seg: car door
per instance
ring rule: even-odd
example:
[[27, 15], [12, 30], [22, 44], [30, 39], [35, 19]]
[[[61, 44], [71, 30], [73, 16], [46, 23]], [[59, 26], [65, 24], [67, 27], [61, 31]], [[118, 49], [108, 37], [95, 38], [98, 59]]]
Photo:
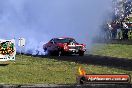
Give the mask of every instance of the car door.
[[53, 38], [51, 41], [50, 39], [48, 46], [47, 46], [49, 51], [57, 51], [57, 46]]
[[52, 51], [53, 41], [53, 39], [51, 39], [48, 43], [46, 47], [47, 47], [48, 51]]

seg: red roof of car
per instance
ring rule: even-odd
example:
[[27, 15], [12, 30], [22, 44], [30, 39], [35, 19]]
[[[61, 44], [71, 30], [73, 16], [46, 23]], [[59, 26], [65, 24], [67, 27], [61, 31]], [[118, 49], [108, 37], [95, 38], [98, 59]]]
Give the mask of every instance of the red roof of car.
[[56, 37], [59, 39], [63, 38], [62, 39], [68, 38], [73, 39], [75, 38], [67, 37]]

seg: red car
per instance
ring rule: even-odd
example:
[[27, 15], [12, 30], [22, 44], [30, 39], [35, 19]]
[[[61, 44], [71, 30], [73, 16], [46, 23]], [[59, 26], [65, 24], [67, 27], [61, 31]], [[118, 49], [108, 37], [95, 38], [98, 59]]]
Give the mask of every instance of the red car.
[[83, 56], [85, 51], [86, 51], [86, 45], [77, 43], [74, 38], [64, 37], [60, 37], [62, 38], [54, 38], [49, 41], [49, 42], [44, 45], [43, 46], [44, 51], [47, 52], [48, 55], [59, 55], [57, 56], [68, 54], [79, 54], [79, 56]]

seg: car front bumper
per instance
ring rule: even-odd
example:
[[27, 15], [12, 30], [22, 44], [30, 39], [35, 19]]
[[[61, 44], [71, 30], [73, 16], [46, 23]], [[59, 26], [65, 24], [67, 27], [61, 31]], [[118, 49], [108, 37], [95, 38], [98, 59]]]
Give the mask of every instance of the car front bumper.
[[64, 52], [73, 53], [85, 52], [87, 50], [85, 49], [80, 50], [78, 49], [69, 49], [66, 51]]

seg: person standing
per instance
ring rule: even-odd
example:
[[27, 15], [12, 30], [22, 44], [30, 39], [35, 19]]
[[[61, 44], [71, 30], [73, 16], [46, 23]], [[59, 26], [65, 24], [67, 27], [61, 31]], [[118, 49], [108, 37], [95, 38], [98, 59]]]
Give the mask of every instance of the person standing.
[[116, 38], [118, 39], [122, 39], [122, 32], [121, 27], [121, 23], [117, 22], [117, 34]]
[[125, 22], [121, 23], [123, 24], [123, 39], [128, 39], [128, 27]]
[[112, 24], [112, 28], [114, 29], [111, 30], [112, 34], [112, 39], [116, 39], [117, 31], [117, 27], [116, 22], [115, 20]]
[[112, 31], [113, 29], [110, 23], [107, 23], [108, 27], [108, 38], [111, 39], [112, 37]]
[[132, 39], [132, 31], [131, 29], [128, 33], [129, 37], [129, 39]]

